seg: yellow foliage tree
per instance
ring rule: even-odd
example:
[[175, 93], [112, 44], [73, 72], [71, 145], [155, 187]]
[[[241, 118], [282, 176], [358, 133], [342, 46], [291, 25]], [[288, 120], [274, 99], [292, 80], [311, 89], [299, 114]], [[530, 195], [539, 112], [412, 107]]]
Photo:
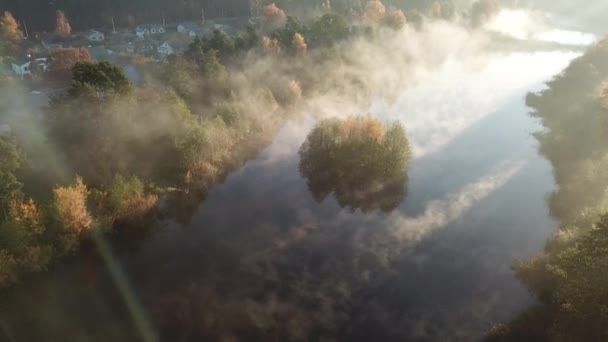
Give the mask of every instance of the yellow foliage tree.
[[91, 228], [93, 221], [91, 216], [87, 208], [88, 189], [83, 182], [82, 178], [78, 177], [73, 185], [66, 187], [61, 187], [54, 190], [54, 201], [53, 201], [55, 212], [65, 231], [79, 235]]
[[272, 38], [265, 36], [262, 41], [262, 45], [264, 50], [264, 52], [271, 54], [277, 54], [281, 53], [281, 47], [280, 43], [276, 38]]
[[43, 233], [45, 229], [42, 213], [36, 204], [32, 199], [27, 200], [29, 201], [13, 200], [9, 205], [9, 219], [21, 227], [26, 231], [28, 235], [39, 235]]
[[296, 53], [296, 54], [301, 55], [305, 54], [307, 50], [307, 43], [303, 35], [299, 33], [296, 32], [293, 37], [292, 42], [292, 47]]

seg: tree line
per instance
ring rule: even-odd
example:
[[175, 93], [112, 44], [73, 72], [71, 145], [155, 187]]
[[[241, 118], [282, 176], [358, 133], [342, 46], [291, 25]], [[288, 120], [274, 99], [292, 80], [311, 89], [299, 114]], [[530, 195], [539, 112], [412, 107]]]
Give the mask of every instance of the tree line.
[[128, 1], [116, 0], [105, 0], [101, 1], [87, 0], [59, 0], [55, 1], [35, 0], [5, 1], [0, 6], [0, 11], [10, 11], [33, 31], [50, 31], [54, 26], [54, 16], [57, 10], [64, 11], [70, 19], [76, 30], [85, 30], [91, 28], [112, 28], [112, 17], [116, 24], [124, 27], [136, 25], [142, 23], [162, 23], [163, 17], [167, 22], [188, 21], [198, 21], [202, 19], [203, 11], [206, 18], [246, 16], [250, 14], [250, 0], [192, 0], [180, 1], [156, 0], [132, 0]]
[[[51, 70], [63, 70], [67, 93], [52, 98], [44, 113], [36, 139], [30, 140], [31, 128], [21, 122], [26, 118], [37, 123], [34, 113], [10, 116], [11, 108], [0, 108], [0, 118], [15, 126], [15, 134], [1, 137], [0, 152], [2, 156], [0, 199], [0, 287], [11, 286], [27, 275], [50, 267], [54, 259], [73, 253], [86, 241], [96, 234], [143, 236], [160, 225], [157, 202], [161, 199], [171, 199], [168, 211], [179, 219], [188, 220], [208, 189], [270, 142], [278, 128], [305, 94], [313, 89], [329, 87], [310, 75], [316, 65], [341, 56], [332, 57], [339, 43], [367, 33], [354, 28], [353, 23], [337, 13], [329, 13], [304, 21], [289, 16], [276, 5], [264, 6], [263, 22], [260, 32], [252, 27], [233, 37], [219, 30], [206, 39], [195, 38], [183, 55], [171, 57], [165, 65], [134, 57], [132, 61], [143, 75], [144, 85], [134, 88], [121, 68], [106, 62], [97, 63], [79, 49], [59, 49], [51, 54]], [[371, 1], [365, 25], [370, 30], [399, 29], [406, 24], [405, 15], [397, 10], [386, 10], [379, 1]], [[0, 106], [15, 99], [16, 80], [3, 79]], [[400, 137], [392, 127], [385, 135]], [[404, 20], [393, 21], [391, 13]], [[402, 184], [403, 174], [394, 182]], [[382, 204], [383, 209], [394, 204]]]
[[527, 95], [527, 103], [533, 110], [532, 115], [540, 119], [544, 127], [536, 136], [540, 144], [540, 152], [552, 163], [557, 187], [548, 200], [551, 215], [560, 222], [561, 228], [547, 243], [543, 254], [528, 260], [520, 261], [515, 265], [516, 274], [537, 298], [540, 303], [522, 314], [508, 325], [497, 325], [491, 331], [488, 341], [602, 341], [608, 339], [608, 280], [605, 276], [608, 270], [608, 146], [605, 142], [608, 137], [608, 39], [603, 39], [581, 57], [573, 61], [565, 71], [547, 84], [547, 88], [539, 93]]

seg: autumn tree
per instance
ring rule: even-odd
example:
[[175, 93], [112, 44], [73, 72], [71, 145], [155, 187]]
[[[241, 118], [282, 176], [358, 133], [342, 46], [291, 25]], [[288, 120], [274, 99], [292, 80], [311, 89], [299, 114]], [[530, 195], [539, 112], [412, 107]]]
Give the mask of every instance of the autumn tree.
[[102, 194], [100, 206], [102, 206], [104, 215], [111, 228], [116, 228], [115, 225], [127, 226], [134, 229], [137, 224], [141, 227], [142, 219], [150, 214], [157, 203], [158, 197], [154, 195], [150, 195], [146, 194], [144, 184], [140, 179], [136, 177], [126, 178], [120, 175], [115, 175], [109, 188], [107, 193]]
[[53, 207], [58, 220], [61, 223], [63, 230], [71, 234], [80, 235], [92, 228], [93, 220], [87, 208], [87, 201], [89, 192], [87, 187], [79, 176], [72, 185], [67, 187], [60, 187], [53, 190], [54, 195], [53, 200]]
[[396, 30], [399, 30], [403, 28], [407, 23], [407, 19], [405, 15], [402, 10], [396, 9], [390, 9], [383, 20], [384, 24]]
[[437, 0], [432, 3], [430, 11], [431, 17], [436, 18], [442, 18], [442, 8], [441, 3]]
[[64, 12], [60, 10], [56, 10], [56, 22], [55, 33], [60, 36], [63, 37], [67, 37], [71, 35], [71, 26]]
[[77, 63], [84, 62], [92, 62], [93, 59], [88, 50], [80, 48], [66, 48], [62, 49], [55, 49], [51, 51], [49, 60], [48, 71], [55, 79], [62, 81], [67, 82], [72, 79], [72, 69]]
[[18, 22], [14, 17], [11, 12], [5, 11], [0, 18], [0, 37], [9, 45], [6, 47], [12, 50], [16, 50], [19, 46], [23, 39], [23, 33]]
[[386, 14], [386, 7], [381, 1], [377, 0], [372, 0], [367, 2], [364, 17], [366, 21], [377, 23], [383, 19]]
[[11, 286], [18, 282], [24, 274], [41, 271], [47, 268], [54, 255], [54, 247], [47, 242], [44, 235], [46, 231], [45, 218], [42, 211], [33, 200], [12, 199], [8, 208], [8, 216], [0, 224], [0, 288]]
[[281, 53], [281, 45], [278, 39], [265, 36], [262, 40], [262, 47], [265, 53], [272, 54], [277, 54]]
[[299, 33], [295, 33], [292, 40], [292, 47], [296, 54], [301, 55], [305, 54], [307, 49], [307, 44], [305, 39], [303, 35]]
[[17, 148], [13, 138], [0, 136], [0, 220], [1, 222], [8, 217], [8, 211], [9, 203], [15, 199], [21, 196], [22, 183], [18, 181], [15, 174], [22, 164], [23, 158]]
[[287, 20], [287, 17], [284, 11], [278, 7], [274, 2], [262, 8], [262, 23], [266, 30], [272, 30], [277, 29], [284, 26]]

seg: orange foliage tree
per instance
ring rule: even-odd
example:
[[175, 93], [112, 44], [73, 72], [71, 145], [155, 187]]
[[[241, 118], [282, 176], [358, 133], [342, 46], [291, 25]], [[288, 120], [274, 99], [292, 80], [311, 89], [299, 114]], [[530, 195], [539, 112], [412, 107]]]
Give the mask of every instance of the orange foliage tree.
[[9, 47], [14, 50], [19, 46], [23, 39], [23, 33], [20, 28], [20, 24], [14, 17], [11, 12], [5, 11], [0, 18], [0, 38], [5, 41], [9, 43]]
[[71, 26], [64, 12], [60, 10], [56, 10], [56, 24], [55, 33], [60, 36], [65, 37], [67, 37], [71, 35]]
[[275, 3], [273, 3], [266, 6], [262, 9], [262, 21], [263, 25], [266, 29], [271, 30], [279, 28], [284, 26], [287, 21], [287, 17], [284, 11], [278, 7]]
[[386, 7], [381, 1], [377, 0], [372, 0], [367, 2], [364, 18], [371, 22], [379, 22], [383, 19], [386, 14]]

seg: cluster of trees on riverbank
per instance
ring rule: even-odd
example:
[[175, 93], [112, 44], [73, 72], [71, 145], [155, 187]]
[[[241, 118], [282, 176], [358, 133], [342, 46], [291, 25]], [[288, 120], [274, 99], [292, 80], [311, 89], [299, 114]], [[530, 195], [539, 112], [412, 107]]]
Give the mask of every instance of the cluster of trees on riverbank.
[[[65, 76], [71, 79], [69, 90], [63, 95], [52, 98], [39, 119], [35, 109], [28, 112], [27, 105], [16, 100], [28, 95], [16, 91], [16, 82], [7, 78], [3, 80], [1, 119], [13, 127], [13, 133], [0, 136], [3, 165], [0, 172], [3, 182], [0, 191], [0, 287], [10, 286], [29, 273], [46, 269], [54, 258], [72, 254], [83, 243], [87, 244], [93, 234], [140, 235], [159, 225], [159, 200], [179, 198], [180, 205], [170, 205], [168, 210], [176, 210], [187, 220], [209, 188], [269, 143], [279, 127], [308, 92], [334, 88], [341, 77], [331, 75], [331, 65], [352, 63], [341, 51], [341, 42], [350, 39], [378, 39], [368, 33], [378, 30], [398, 30], [406, 24], [405, 14], [396, 10], [388, 10], [380, 1], [371, 1], [363, 31], [338, 13], [329, 13], [301, 22], [275, 5], [266, 6], [262, 31], [250, 28], [233, 38], [218, 30], [208, 39], [195, 39], [183, 56], [175, 56], [161, 66], [147, 60], [138, 66], [144, 75], [144, 85], [135, 88], [120, 68], [107, 62], [95, 63], [86, 58], [71, 59]], [[386, 132], [386, 136], [398, 135], [394, 128]]]
[[541, 153], [552, 163], [558, 188], [549, 199], [550, 212], [563, 226], [547, 244], [543, 255], [518, 263], [516, 267], [517, 275], [536, 296], [540, 303], [527, 311], [508, 326], [496, 326], [488, 339], [492, 341], [600, 341], [608, 339], [608, 280], [605, 275], [608, 271], [608, 144], [608, 39], [604, 39], [575, 61], [560, 75], [547, 84], [547, 89], [537, 94], [530, 94], [527, 99], [528, 105], [534, 110], [532, 115], [540, 119], [545, 129], [537, 134]]

